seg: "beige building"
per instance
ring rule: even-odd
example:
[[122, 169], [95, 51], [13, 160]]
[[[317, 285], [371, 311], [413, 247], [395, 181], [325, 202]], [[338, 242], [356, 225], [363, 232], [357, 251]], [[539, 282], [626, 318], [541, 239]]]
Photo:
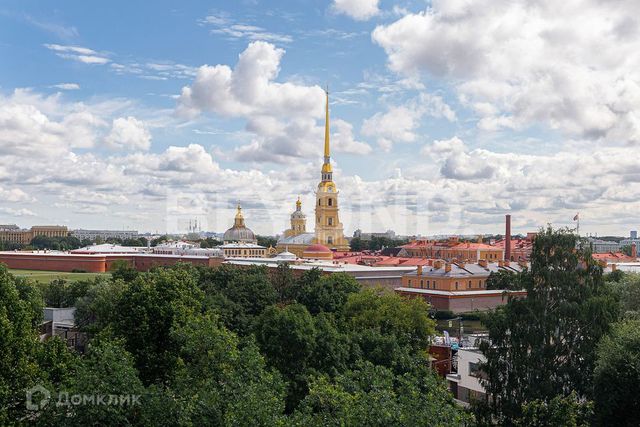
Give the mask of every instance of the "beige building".
[[21, 229], [16, 225], [0, 225], [0, 241], [12, 243], [22, 244], [26, 245], [30, 243], [33, 238], [37, 236], [56, 237], [68, 237], [69, 232], [66, 226], [32, 226], [31, 229]]
[[325, 126], [324, 159], [321, 171], [321, 180], [318, 185], [316, 193], [315, 216], [314, 220], [315, 226], [315, 233], [306, 232], [306, 216], [302, 213], [300, 199], [296, 203], [296, 210], [291, 216], [291, 229], [286, 230], [282, 238], [278, 241], [277, 248], [278, 252], [288, 251], [302, 258], [307, 247], [317, 244], [340, 251], [349, 251], [349, 244], [344, 235], [343, 226], [339, 218], [339, 206], [338, 199], [339, 193], [333, 179], [332, 167], [330, 160], [330, 135], [329, 112], [329, 100], [327, 91], [325, 110]]

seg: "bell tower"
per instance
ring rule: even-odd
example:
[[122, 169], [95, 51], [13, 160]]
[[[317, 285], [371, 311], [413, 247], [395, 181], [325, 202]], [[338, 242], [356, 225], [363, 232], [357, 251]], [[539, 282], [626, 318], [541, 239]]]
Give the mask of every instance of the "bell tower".
[[306, 215], [302, 212], [301, 207], [301, 201], [298, 196], [296, 203], [296, 209], [291, 215], [291, 228], [284, 232], [285, 237], [296, 236], [303, 233], [306, 233]]
[[349, 245], [344, 237], [343, 226], [339, 219], [338, 191], [333, 180], [332, 166], [330, 160], [330, 135], [329, 112], [329, 93], [327, 89], [326, 94], [325, 119], [324, 159], [321, 171], [321, 181], [318, 185], [316, 193], [315, 222], [315, 242], [329, 247], [344, 251], [349, 249]]

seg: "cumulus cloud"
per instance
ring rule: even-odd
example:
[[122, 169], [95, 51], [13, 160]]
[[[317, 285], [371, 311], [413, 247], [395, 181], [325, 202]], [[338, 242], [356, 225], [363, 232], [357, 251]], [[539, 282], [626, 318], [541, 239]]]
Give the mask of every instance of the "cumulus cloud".
[[338, 13], [347, 15], [356, 20], [365, 21], [379, 14], [380, 11], [378, 7], [379, 0], [334, 0], [333, 5], [333, 9]]
[[125, 118], [121, 117], [113, 120], [111, 131], [105, 138], [105, 143], [112, 148], [123, 148], [131, 150], [148, 150], [151, 145], [151, 135], [144, 123], [134, 117], [130, 116]]
[[640, 142], [640, 122], [637, 118], [640, 113], [640, 54], [637, 49], [638, 27], [636, 17], [640, 11], [640, 3], [630, 0], [616, 2], [578, 1], [559, 2], [548, 0], [532, 3], [525, 0], [483, 0], [476, 2], [461, 0], [436, 0], [423, 12], [409, 14], [390, 24], [377, 27], [372, 35], [374, 41], [385, 49], [391, 69], [408, 76], [414, 76], [423, 72], [446, 79], [453, 84], [462, 103], [476, 112], [479, 127], [486, 130], [521, 129], [540, 123], [572, 137], [597, 140]]
[[426, 115], [437, 118], [444, 118], [450, 121], [455, 121], [456, 117], [455, 113], [443, 100], [440, 96], [425, 93], [421, 93], [419, 97], [410, 101], [403, 105], [392, 106], [384, 113], [380, 112], [365, 120], [362, 126], [362, 134], [366, 136], [376, 137], [380, 147], [389, 152], [394, 142], [414, 142], [417, 137], [416, 131], [420, 125], [421, 118]]
[[[240, 56], [234, 69], [226, 65], [206, 66], [199, 67], [194, 83], [182, 89], [177, 108], [178, 114], [187, 117], [194, 117], [203, 112], [210, 112], [229, 117], [240, 117], [246, 119], [246, 130], [252, 135], [250, 143], [234, 149], [234, 158], [241, 161], [261, 161], [284, 162], [289, 158], [320, 156], [323, 138], [322, 128], [317, 121], [322, 119], [325, 99], [324, 91], [318, 86], [308, 86], [287, 82], [282, 83], [275, 81], [278, 75], [284, 50], [266, 42], [251, 42]], [[365, 153], [367, 144], [353, 140], [352, 130], [341, 120], [337, 136], [340, 140], [336, 146], [337, 151]]]
[[36, 214], [31, 210], [24, 208], [20, 208], [0, 207], [0, 212], [15, 217], [36, 216]]

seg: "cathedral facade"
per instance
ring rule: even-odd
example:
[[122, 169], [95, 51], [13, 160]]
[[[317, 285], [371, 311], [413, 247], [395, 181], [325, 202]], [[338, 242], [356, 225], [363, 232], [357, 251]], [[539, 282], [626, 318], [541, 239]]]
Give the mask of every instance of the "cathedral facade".
[[343, 226], [339, 219], [339, 206], [338, 199], [339, 193], [333, 179], [333, 173], [330, 158], [330, 132], [328, 91], [326, 95], [325, 119], [324, 161], [321, 170], [321, 181], [317, 186], [314, 223], [315, 232], [306, 232], [306, 217], [302, 211], [301, 202], [299, 198], [296, 203], [296, 209], [291, 215], [291, 228], [285, 231], [282, 238], [278, 241], [277, 252], [288, 251], [301, 258], [307, 247], [321, 245], [331, 250], [344, 251], [349, 251], [349, 244], [344, 235]]

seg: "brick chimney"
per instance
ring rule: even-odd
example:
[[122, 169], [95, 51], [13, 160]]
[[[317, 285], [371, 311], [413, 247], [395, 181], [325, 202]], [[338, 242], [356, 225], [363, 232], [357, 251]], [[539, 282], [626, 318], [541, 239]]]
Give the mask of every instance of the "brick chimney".
[[505, 260], [510, 260], [511, 258], [511, 215], [507, 214], [505, 218], [505, 243], [504, 256]]
[[420, 264], [417, 268], [417, 274], [418, 276], [422, 276], [423, 272], [423, 266], [421, 265]]
[[632, 243], [631, 248], [631, 257], [635, 259], [636, 259], [638, 255], [637, 254], [637, 247], [635, 243]]

